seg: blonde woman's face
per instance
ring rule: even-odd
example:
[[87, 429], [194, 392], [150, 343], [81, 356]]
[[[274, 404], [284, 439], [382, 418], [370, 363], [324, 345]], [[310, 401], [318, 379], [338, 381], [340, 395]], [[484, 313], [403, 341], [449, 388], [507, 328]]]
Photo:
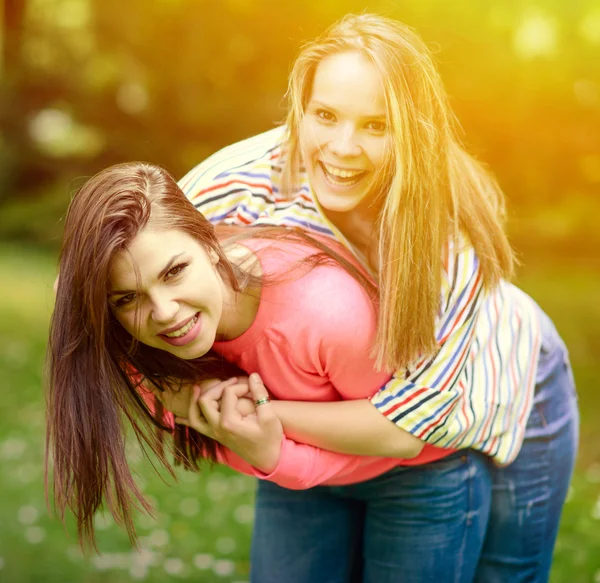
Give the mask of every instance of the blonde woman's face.
[[[211, 348], [220, 329], [223, 313], [224, 301], [227, 291], [216, 268], [218, 258], [215, 253], [210, 253], [194, 238], [182, 231], [144, 229], [135, 238], [129, 248], [117, 254], [112, 263], [108, 291], [108, 300], [112, 311], [118, 321], [128, 332], [142, 343], [171, 353], [183, 359], [192, 359], [202, 356]], [[136, 267], [139, 274], [139, 288], [136, 281]]]
[[375, 66], [362, 52], [352, 51], [337, 54], [326, 58], [317, 66], [311, 94], [300, 126], [300, 145], [303, 159], [315, 197], [324, 209], [335, 212], [365, 211], [369, 207], [370, 190], [377, 173], [383, 171], [388, 143], [388, 126], [384, 91], [381, 77]]

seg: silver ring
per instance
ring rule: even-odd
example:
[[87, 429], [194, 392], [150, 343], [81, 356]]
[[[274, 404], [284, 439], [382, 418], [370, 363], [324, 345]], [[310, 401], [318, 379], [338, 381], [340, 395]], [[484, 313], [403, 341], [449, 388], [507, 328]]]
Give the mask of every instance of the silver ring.
[[264, 397], [254, 401], [255, 408], [256, 407], [258, 407], [262, 405], [266, 404], [270, 402], [270, 398], [268, 397]]

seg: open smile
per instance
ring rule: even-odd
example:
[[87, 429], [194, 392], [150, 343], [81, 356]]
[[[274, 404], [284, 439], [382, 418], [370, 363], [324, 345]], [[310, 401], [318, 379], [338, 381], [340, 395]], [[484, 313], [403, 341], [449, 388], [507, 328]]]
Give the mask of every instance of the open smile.
[[174, 346], [182, 346], [196, 339], [202, 327], [201, 320], [201, 312], [197, 312], [197, 313], [182, 323], [165, 330], [158, 334], [166, 342]]
[[326, 181], [333, 186], [342, 187], [350, 187], [355, 185], [363, 179], [368, 174], [369, 170], [355, 169], [345, 169], [330, 165], [320, 161], [318, 163], [322, 170]]

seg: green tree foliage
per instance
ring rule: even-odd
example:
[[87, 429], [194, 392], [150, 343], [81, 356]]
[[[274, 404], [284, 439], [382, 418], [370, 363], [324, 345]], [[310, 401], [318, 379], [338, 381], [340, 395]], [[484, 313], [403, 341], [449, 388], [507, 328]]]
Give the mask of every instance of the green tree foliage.
[[[1, 200], [17, 206], [38, 197], [65, 202], [75, 177], [88, 175], [111, 163], [138, 158], [161, 164], [179, 176], [223, 145], [272, 127], [284, 116], [287, 74], [299, 46], [345, 13], [369, 10], [392, 16], [414, 27], [433, 48], [469, 147], [495, 170], [514, 208], [522, 208], [533, 217], [541, 205], [565, 205], [566, 213], [577, 219], [550, 226], [548, 230], [584, 231], [600, 184], [600, 11], [595, 0], [522, 2], [502, 0], [448, 2], [444, 0], [395, 1], [319, 0], [288, 2], [277, 0], [12, 0], [4, 4], [4, 73], [1, 85], [0, 118], [5, 129], [1, 143]], [[6, 215], [22, 217], [26, 212], [18, 209]]]

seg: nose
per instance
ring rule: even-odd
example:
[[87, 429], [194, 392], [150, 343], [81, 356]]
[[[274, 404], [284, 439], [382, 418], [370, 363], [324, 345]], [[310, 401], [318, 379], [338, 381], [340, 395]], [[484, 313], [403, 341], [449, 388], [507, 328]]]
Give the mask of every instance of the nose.
[[164, 294], [161, 295], [154, 293], [151, 299], [151, 317], [154, 322], [161, 324], [166, 324], [173, 323], [179, 308], [178, 302], [172, 298]]
[[331, 151], [340, 158], [361, 156], [360, 155], [362, 151], [354, 126], [350, 124], [341, 124], [336, 128], [329, 145]]

